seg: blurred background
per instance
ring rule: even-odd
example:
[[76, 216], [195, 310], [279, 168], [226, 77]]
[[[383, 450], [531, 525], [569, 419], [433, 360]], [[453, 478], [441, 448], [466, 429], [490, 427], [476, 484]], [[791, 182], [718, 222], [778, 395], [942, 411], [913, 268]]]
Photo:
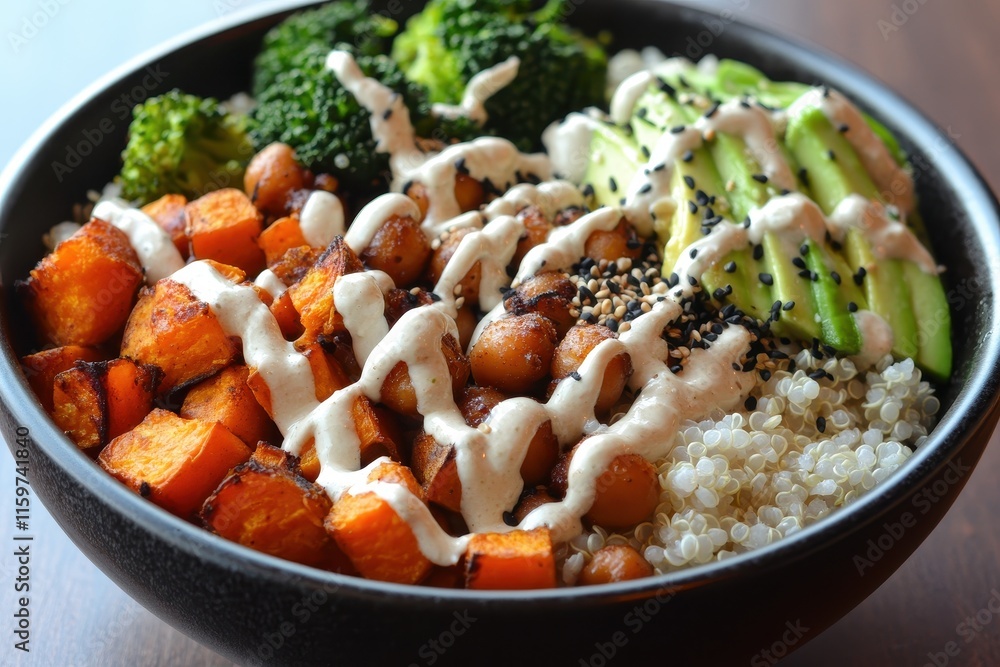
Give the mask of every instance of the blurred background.
[[[895, 89], [926, 113], [966, 152], [995, 189], [1000, 183], [1000, 133], [993, 128], [1000, 106], [995, 70], [1000, 54], [995, 28], [1000, 22], [1000, 3], [933, 0], [840, 0], [836, 2], [791, 2], [779, 0], [687, 0], [684, 4], [731, 13], [735, 19], [760, 25], [824, 48], [860, 66]], [[1000, 502], [1000, 447], [994, 441], [949, 515], [914, 555], [891, 579], [842, 621], [782, 662], [782, 666], [839, 665], [1000, 665], [1000, 621], [987, 608], [992, 599], [1000, 600], [1000, 523], [993, 515]], [[0, 150], [0, 165], [6, 164], [17, 149], [51, 114], [98, 77], [133, 56], [193, 27], [262, 3], [258, 0], [176, 0], [148, 3], [123, 0], [4, 0], [0, 13], [0, 90], [5, 91]], [[159, 621], [127, 596], [90, 563], [37, 502], [32, 505], [32, 638], [30, 655], [13, 649], [6, 620], [0, 623], [0, 664], [41, 666], [226, 665], [232, 664]], [[9, 520], [0, 523], [0, 618], [7, 619], [15, 604]], [[13, 459], [0, 455], [0, 508], [13, 508]], [[667, 53], [681, 49], [663, 44]]]

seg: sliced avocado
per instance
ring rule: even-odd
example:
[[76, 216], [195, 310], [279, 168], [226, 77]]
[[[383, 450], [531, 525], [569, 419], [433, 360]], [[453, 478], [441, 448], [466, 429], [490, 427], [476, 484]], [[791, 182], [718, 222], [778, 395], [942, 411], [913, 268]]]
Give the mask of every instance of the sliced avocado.
[[903, 262], [902, 267], [905, 281], [910, 288], [911, 304], [918, 330], [917, 334], [918, 350], [915, 362], [934, 379], [940, 381], [945, 381], [950, 377], [952, 370], [951, 318], [947, 296], [939, 276], [924, 272], [918, 265], [912, 262]]
[[805, 242], [809, 249], [804, 258], [807, 268], [811, 273], [812, 294], [816, 310], [820, 317], [821, 340], [841, 352], [848, 354], [855, 354], [861, 350], [861, 339], [857, 324], [848, 306], [849, 300], [842, 289], [844, 278], [835, 273], [829, 252], [825, 246], [810, 240]]
[[631, 179], [644, 165], [645, 161], [633, 137], [624, 129], [609, 123], [595, 121], [590, 146], [590, 158], [582, 183], [585, 192], [591, 190], [595, 206], [614, 206], [619, 204]]

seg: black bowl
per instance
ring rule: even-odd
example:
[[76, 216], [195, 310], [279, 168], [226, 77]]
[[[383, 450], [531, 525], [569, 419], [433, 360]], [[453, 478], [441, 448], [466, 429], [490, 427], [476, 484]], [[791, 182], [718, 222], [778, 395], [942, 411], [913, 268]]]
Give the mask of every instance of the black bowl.
[[[20, 370], [17, 356], [29, 352], [27, 326], [14, 301], [12, 287], [44, 252], [39, 238], [50, 225], [65, 218], [87, 189], [101, 186], [116, 172], [127, 124], [121, 113], [123, 95], [132, 102], [177, 86], [194, 93], [223, 97], [249, 86], [249, 65], [264, 31], [289, 12], [263, 8], [218, 22], [136, 59], [87, 89], [48, 122], [22, 148], [0, 178], [0, 282], [2, 289], [0, 364], [3, 433], [11, 449], [28, 449], [32, 486], [73, 541], [131, 596], [177, 628], [240, 663], [509, 664], [514, 660], [600, 666], [617, 657], [634, 663], [717, 664], [765, 664], [811, 639], [869, 595], [912, 553], [945, 513], [968, 478], [996, 424], [1000, 350], [993, 332], [999, 330], [1000, 245], [998, 205], [977, 173], [934, 126], [891, 91], [832, 56], [727, 18], [650, 0], [572, 2], [569, 20], [588, 30], [610, 30], [623, 46], [658, 45], [667, 52], [697, 57], [708, 51], [753, 63], [773, 77], [827, 83], [840, 89], [890, 126], [914, 158], [921, 208], [940, 261], [950, 268], [945, 277], [953, 310], [956, 363], [952, 381], [939, 389], [943, 407], [939, 426], [902, 469], [859, 501], [799, 533], [755, 553], [669, 575], [603, 587], [537, 592], [476, 593], [400, 586], [335, 575], [272, 558], [222, 540], [155, 507], [107, 476], [54, 426], [34, 398]], [[414, 10], [395, 0], [385, 5], [401, 16]], [[708, 637], [708, 628], [723, 630], [723, 642]]]

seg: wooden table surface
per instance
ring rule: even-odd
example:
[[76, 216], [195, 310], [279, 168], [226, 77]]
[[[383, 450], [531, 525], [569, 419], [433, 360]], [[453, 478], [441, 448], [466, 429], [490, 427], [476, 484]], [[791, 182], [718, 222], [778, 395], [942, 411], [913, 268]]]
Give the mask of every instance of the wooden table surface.
[[[737, 17], [822, 45], [865, 68], [903, 94], [937, 122], [968, 153], [994, 187], [1000, 186], [1000, 133], [988, 129], [990, 119], [1000, 111], [1000, 89], [990, 86], [1000, 55], [1000, 41], [994, 33], [1000, 21], [1000, 4], [981, 0], [960, 2], [937, 0], [839, 0], [835, 2], [797, 2], [773, 0], [712, 0], [696, 4], [733, 11]], [[877, 591], [841, 621], [780, 664], [787, 667], [850, 665], [1000, 665], [1000, 620], [988, 608], [1000, 600], [1000, 522], [992, 516], [1000, 503], [1000, 444], [993, 441], [953, 509], [917, 552]], [[32, 564], [32, 652], [26, 655], [11, 648], [9, 615], [15, 607], [12, 585], [17, 564], [6, 546], [0, 556], [0, 618], [0, 664], [136, 666], [177, 665], [203, 666], [232, 664], [157, 619], [116, 587], [68, 539], [38, 503], [33, 507], [34, 557]], [[13, 465], [8, 456], [0, 454], [0, 507], [13, 508]], [[4, 520], [0, 529], [0, 544], [11, 545], [12, 522]], [[98, 25], [80, 12], [80, 25]], [[250, 2], [230, 0], [221, 9]], [[98, 3], [90, 2], [89, 10], [97, 14]], [[19, 27], [21, 15], [7, 23]], [[158, 11], [172, 11], [166, 3]]]

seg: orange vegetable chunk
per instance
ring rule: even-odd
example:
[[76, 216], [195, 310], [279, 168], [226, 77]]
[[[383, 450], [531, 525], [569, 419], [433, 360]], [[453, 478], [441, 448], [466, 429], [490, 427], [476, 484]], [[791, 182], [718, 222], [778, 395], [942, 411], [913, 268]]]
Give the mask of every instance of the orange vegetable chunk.
[[530, 531], [516, 530], [506, 533], [479, 533], [472, 536], [466, 549], [466, 588], [479, 590], [500, 590], [553, 588], [556, 584], [556, 570], [551, 537], [547, 528], [538, 528]]
[[51, 415], [53, 410], [53, 394], [55, 377], [60, 373], [73, 368], [77, 361], [94, 362], [104, 360], [102, 354], [94, 348], [71, 345], [54, 348], [46, 350], [26, 356], [21, 359], [21, 367], [33, 391], [46, 411]]
[[[370, 579], [409, 584], [419, 583], [429, 572], [433, 564], [422, 554], [412, 529], [396, 512], [391, 505], [374, 492], [368, 491], [355, 495], [345, 495], [335, 502], [325, 522], [326, 528], [362, 576]], [[406, 466], [394, 462], [382, 464], [374, 470], [369, 479], [402, 485], [419, 498], [423, 497], [419, 486]]]
[[249, 369], [243, 365], [233, 365], [192, 387], [187, 394], [179, 412], [181, 418], [220, 422], [250, 447], [261, 441], [280, 443], [281, 437], [268, 414], [258, 402], [248, 384]]
[[186, 231], [190, 240], [191, 252], [196, 259], [210, 259], [239, 268], [251, 275], [255, 275], [265, 267], [265, 257], [257, 242], [263, 230], [263, 217], [247, 196], [240, 190], [233, 188], [225, 188], [211, 192], [188, 204], [186, 208]]
[[249, 462], [237, 467], [205, 502], [201, 514], [204, 524], [216, 534], [258, 551], [306, 565], [341, 572], [352, 570], [350, 563], [324, 528], [324, 519], [330, 510], [331, 502], [322, 488], [302, 478], [282, 450], [261, 443]]
[[137, 365], [128, 359], [118, 359], [108, 362], [80, 362], [75, 367], [58, 374], [54, 379], [52, 420], [83, 450], [107, 444], [112, 439], [128, 431], [141, 422], [151, 409], [160, 375], [155, 367]]
[[308, 245], [303, 234], [297, 218], [291, 217], [283, 217], [273, 223], [262, 232], [258, 240], [258, 245], [264, 253], [267, 265], [270, 266], [279, 261], [289, 249]]
[[186, 229], [186, 212], [187, 198], [181, 194], [167, 194], [158, 199], [143, 206], [141, 210], [153, 219], [170, 237], [183, 258], [187, 259], [190, 253], [189, 242]]
[[[158, 366], [165, 374], [159, 390], [165, 393], [205, 378], [232, 364], [242, 352], [239, 341], [226, 335], [207, 303], [198, 300], [186, 286], [169, 278], [160, 281], [152, 288], [144, 289], [127, 323], [122, 343], [121, 355], [139, 362]], [[243, 272], [235, 268], [213, 263], [213, 266], [233, 282], [241, 282], [244, 277]]]
[[303, 345], [315, 342], [320, 335], [329, 335], [344, 328], [342, 322], [336, 315], [333, 300], [333, 289], [337, 278], [347, 274], [362, 271], [363, 266], [357, 256], [341, 237], [336, 237], [302, 279], [288, 290], [293, 303], [300, 316], [300, 320], [305, 332], [299, 341]]
[[252, 450], [220, 423], [184, 419], [168, 411], [155, 408], [137, 427], [113, 440], [99, 453], [98, 462], [106, 471], [134, 491], [181, 518], [190, 519], [233, 468], [249, 459]]
[[32, 270], [28, 279], [17, 286], [41, 338], [57, 345], [95, 346], [108, 340], [120, 332], [131, 311], [137, 289], [143, 281], [143, 270], [127, 236], [111, 224], [95, 218], [61, 244]]

